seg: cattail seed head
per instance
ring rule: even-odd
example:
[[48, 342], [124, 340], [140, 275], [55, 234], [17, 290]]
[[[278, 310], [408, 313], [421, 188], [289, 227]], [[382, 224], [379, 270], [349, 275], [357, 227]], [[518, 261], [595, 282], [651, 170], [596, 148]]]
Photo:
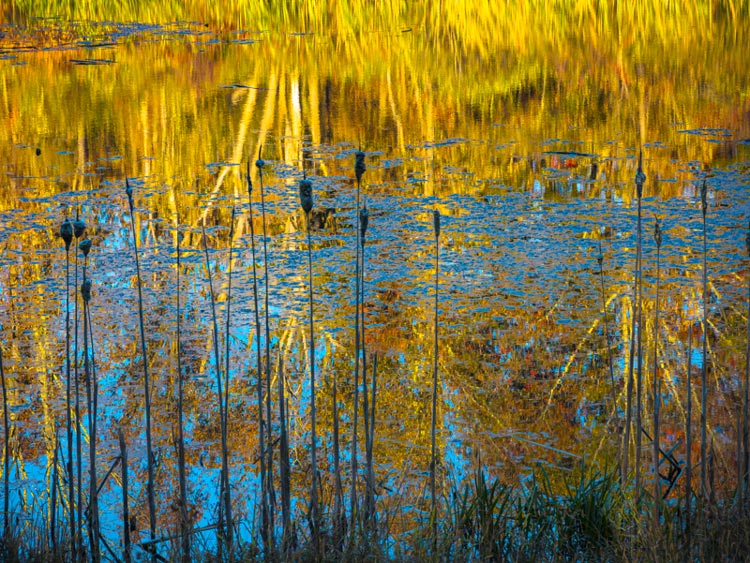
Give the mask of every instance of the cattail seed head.
[[433, 225], [435, 233], [436, 238], [439, 238], [440, 234], [440, 213], [436, 208], [433, 213]]
[[749, 257], [750, 255], [750, 224], [749, 222], [748, 228], [748, 232], [746, 236], [746, 246]]
[[365, 160], [365, 153], [361, 151], [357, 151], [355, 154], [355, 174], [358, 182], [361, 181], [361, 178], [366, 169]]
[[300, 202], [303, 210], [305, 214], [309, 214], [311, 212], [313, 205], [312, 186], [312, 182], [306, 178], [299, 181], [299, 186]]
[[702, 183], [700, 191], [701, 198], [702, 212], [705, 219], [707, 209], [707, 183], [705, 179]]
[[262, 150], [262, 144], [259, 150], [258, 154], [258, 158], [255, 163], [255, 164], [258, 169], [260, 174], [262, 174], [262, 169], [265, 164], [264, 160], [261, 158]]
[[84, 221], [77, 218], [73, 222], [74, 235], [76, 239], [80, 238], [83, 234], [85, 230], [86, 226]]
[[60, 228], [60, 236], [63, 240], [67, 251], [69, 250], [70, 246], [73, 236], [73, 226], [69, 219], [66, 218], [62, 224]]
[[92, 284], [89, 279], [85, 279], [81, 286], [81, 294], [84, 302], [89, 303], [91, 296], [91, 290]]
[[365, 202], [364, 206], [360, 211], [360, 232], [362, 244], [364, 245], [364, 241], [369, 222], [369, 211]]
[[129, 200], [129, 202], [132, 208], [133, 200], [133, 189], [131, 185], [130, 185], [127, 176], [125, 180], [126, 190], [126, 194]]
[[79, 244], [79, 250], [83, 253], [84, 257], [88, 257], [92, 244], [90, 239], [83, 239]]
[[662, 241], [662, 231], [659, 219], [657, 217], [656, 220], [654, 230], [654, 239], [656, 243], [657, 249], [659, 249], [661, 245]]
[[639, 154], [639, 158], [637, 172], [636, 171], [635, 181], [637, 189], [637, 197], [642, 198], [643, 186], [646, 180], [646, 176], [643, 171], [642, 164], [642, 149]]

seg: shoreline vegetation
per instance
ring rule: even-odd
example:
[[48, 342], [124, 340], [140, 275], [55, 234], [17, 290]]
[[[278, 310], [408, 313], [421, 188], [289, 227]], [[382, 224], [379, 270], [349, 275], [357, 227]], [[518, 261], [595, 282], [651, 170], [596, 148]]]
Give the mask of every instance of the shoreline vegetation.
[[[209, 2], [11, 0], [0, 9], [0, 21], [35, 26], [50, 15], [65, 21], [202, 22], [223, 46], [261, 30], [325, 35], [325, 45], [258, 40], [252, 64], [236, 59], [247, 84], [237, 84], [212, 51], [199, 63], [171, 44], [138, 45], [132, 34], [118, 44], [118, 66], [138, 67], [137, 48], [161, 62], [165, 80], [156, 94], [138, 98], [151, 77], [113, 78], [101, 98], [91, 92], [115, 59], [98, 58], [75, 76], [62, 72], [80, 60], [59, 46], [88, 49], [81, 41], [93, 29], [97, 39], [116, 37], [121, 24], [66, 27], [44, 21], [37, 36], [3, 25], [0, 46], [4, 54], [38, 57], [41, 75], [8, 63], [4, 89], [44, 93], [0, 106], [6, 127], [0, 148], [11, 187], [0, 198], [0, 210], [11, 214], [29, 186], [45, 197], [67, 192], [55, 227], [15, 236], [11, 253], [32, 245], [41, 257], [37, 263], [7, 266], [0, 309], [0, 375], [3, 415], [0, 561], [15, 563], [352, 561], [393, 562], [710, 562], [747, 560], [750, 544], [750, 270], [723, 273], [718, 239], [745, 228], [720, 224], [724, 167], [731, 167], [750, 136], [745, 79], [714, 78], [709, 47], [738, 49], [748, 27], [749, 1], [675, 3], [525, 0], [508, 16], [493, 2], [447, 1], [440, 10], [404, 2], [349, 2], [323, 12], [313, 3], [292, 1], [285, 10], [265, 2], [242, 0], [220, 10]], [[455, 249], [472, 245], [440, 193], [482, 193], [483, 184], [418, 175], [432, 143], [465, 121], [469, 139], [484, 126], [512, 120], [530, 123], [535, 135], [475, 164], [485, 178], [507, 178], [501, 199], [543, 181], [560, 191], [568, 180], [558, 170], [580, 167], [575, 185], [592, 186], [606, 175], [601, 200], [630, 205], [632, 224], [588, 225], [581, 237], [598, 241], [598, 255], [575, 255], [594, 281], [534, 310], [519, 305], [475, 319], [490, 336], [479, 342], [455, 337], [453, 299], [472, 280], [455, 275]], [[399, 311], [399, 287], [376, 284], [382, 262], [380, 194], [417, 178], [423, 207], [413, 218], [417, 280], [426, 290], [420, 305]], [[584, 134], [573, 152], [539, 149], [559, 132], [543, 122], [549, 107], [570, 109], [579, 129], [596, 128], [597, 143], [618, 139], [596, 156]], [[49, 100], [73, 98], [73, 111], [62, 112], [60, 130], [76, 132], [80, 161], [71, 165], [60, 137], [34, 116], [57, 112]], [[27, 330], [21, 284], [44, 276], [55, 281], [37, 294], [55, 310]], [[329, 204], [336, 197], [351, 263], [327, 263]], [[594, 321], [580, 342], [565, 321], [548, 320], [554, 308], [584, 308], [572, 292], [584, 293]], [[694, 127], [689, 117], [729, 127], [715, 130], [704, 124], [679, 138], [710, 137], [712, 144], [685, 141], [666, 158], [647, 139]], [[452, 410], [472, 403], [488, 439], [450, 436]], [[543, 440], [562, 421], [587, 425], [588, 442]], [[340, 324], [332, 331], [323, 310], [335, 277], [351, 299], [332, 313]], [[475, 77], [441, 72], [458, 58], [493, 61]], [[385, 30], [386, 63], [360, 60], [369, 37]], [[589, 68], [602, 85], [596, 102], [611, 121], [599, 122], [577, 88], [590, 92]], [[699, 47], [668, 52], [665, 72], [643, 63], [680, 37]], [[722, 104], [707, 96], [686, 110], [686, 84], [710, 83]], [[429, 163], [445, 171], [468, 144], [461, 139]], [[531, 415], [546, 421], [537, 433], [515, 432], [515, 422]], [[341, 112], [367, 105], [347, 127], [330, 118], [337, 101]], [[362, 144], [369, 131], [384, 131], [388, 155]], [[550, 55], [539, 65], [539, 52], [563, 39], [580, 50]], [[131, 324], [119, 335], [103, 324], [105, 314], [123, 315]], [[722, 74], [744, 76], [745, 54], [731, 56]], [[595, 396], [582, 398], [568, 391], [596, 377]], [[318, 153], [338, 139], [349, 139], [332, 162]], [[392, 174], [385, 162], [411, 153], [420, 155]], [[401, 60], [400, 45], [421, 41], [418, 56]], [[280, 303], [277, 287], [292, 287], [295, 307]], [[25, 145], [15, 128], [20, 121], [34, 128], [24, 133], [41, 145]], [[666, 220], [666, 206], [679, 206], [684, 225]], [[382, 454], [403, 435], [397, 464]], [[110, 226], [123, 237], [122, 249], [108, 247]], [[230, 153], [232, 158], [195, 172], [196, 165]], [[305, 61], [322, 51], [320, 76]], [[684, 255], [670, 251], [671, 237], [681, 237]], [[526, 211], [508, 227], [510, 234], [532, 215]], [[447, 362], [466, 346], [465, 365]], [[107, 259], [120, 277], [102, 276]], [[389, 330], [393, 353], [377, 338]], [[36, 354], [45, 356], [44, 370], [30, 364]], [[750, 226], [741, 256], [750, 259]], [[621, 235], [630, 242], [614, 248], [611, 240]], [[501, 363], [508, 376], [484, 368]], [[168, 95], [184, 88], [187, 102]], [[230, 120], [215, 108], [234, 107]], [[514, 288], [491, 299], [512, 299]], [[291, 254], [300, 262], [282, 270]], [[332, 197], [331, 177], [342, 186]], [[102, 135], [98, 119], [112, 127]], [[127, 342], [113, 353], [116, 337]], [[183, 298], [197, 293], [198, 306]]]

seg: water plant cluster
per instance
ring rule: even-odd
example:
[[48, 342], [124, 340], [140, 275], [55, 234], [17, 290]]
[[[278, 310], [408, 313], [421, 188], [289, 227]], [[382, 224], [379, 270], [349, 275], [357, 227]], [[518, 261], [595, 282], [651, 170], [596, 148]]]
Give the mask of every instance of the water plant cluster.
[[[356, 195], [355, 234], [353, 403], [351, 436], [341, 435], [337, 379], [332, 378], [332, 435], [318, 433], [314, 280], [312, 252], [315, 181], [304, 174], [299, 183], [299, 206], [305, 218], [307, 254], [309, 408], [310, 428], [303, 451], [308, 452], [307, 490], [292, 490], [292, 475], [301, 465], [290, 455], [288, 392], [283, 372], [273, 371], [269, 322], [268, 272], [264, 172], [266, 165], [260, 154], [255, 162], [263, 229], [262, 248], [256, 248], [252, 219], [251, 234], [257, 435], [257, 497], [246, 502], [257, 509], [239, 518], [228, 434], [230, 373], [230, 347], [221, 348], [219, 333], [229, 334], [232, 320], [232, 247], [230, 241], [224, 320], [219, 317], [205, 226], [202, 241], [210, 298], [215, 399], [220, 448], [220, 468], [213, 524], [196, 529], [190, 515], [185, 451], [180, 311], [181, 234], [177, 232], [177, 368], [174, 421], [179, 493], [172, 527], [159, 521], [160, 494], [155, 488], [156, 457], [152, 441], [152, 391], [146, 330], [149, 309], [143, 298], [136, 220], [136, 189], [126, 177], [124, 187], [130, 217], [138, 299], [138, 329], [145, 411], [139, 430], [146, 444], [146, 484], [133, 483], [124, 428], [118, 428], [120, 452], [114, 459], [101, 459], [98, 447], [98, 374], [90, 308], [93, 281], [87, 269], [90, 252], [95, 252], [82, 219], [63, 218], [58, 233], [65, 255], [65, 409], [63, 425], [55, 430], [55, 444], [46, 497], [37, 501], [42, 510], [35, 521], [19, 517], [18, 501], [11, 502], [11, 481], [20, 478], [1, 346], [0, 368], [3, 396], [3, 529], [0, 555], [6, 561], [132, 561], [137, 560], [308, 561], [713, 561], [740, 560], [750, 549], [750, 408], [750, 339], [742, 388], [742, 408], [737, 411], [736, 490], [729, 491], [716, 481], [714, 443], [708, 432], [708, 234], [710, 223], [707, 177], [699, 178], [702, 231], [702, 287], [703, 315], [696, 332], [701, 340], [699, 426], [693, 429], [692, 353], [686, 356], [686, 452], [700, 449], [700, 459], [662, 448], [660, 422], [663, 392], [657, 372], [659, 347], [654, 346], [650, 392], [644, 374], [643, 239], [646, 235], [641, 209], [645, 176], [640, 155], [634, 182], [638, 209], [629, 355], [625, 367], [626, 405], [618, 408], [601, 250], [597, 258], [612, 395], [610, 407], [622, 431], [617, 463], [605, 469], [581, 460], [560, 489], [552, 484], [548, 470], [540, 467], [533, 475], [511, 487], [484, 469], [478, 448], [470, 479], [453, 481], [441, 463], [437, 436], [443, 388], [439, 366], [441, 214], [435, 209], [431, 218], [434, 238], [434, 308], [429, 471], [416, 505], [402, 505], [407, 496], [377, 484], [373, 449], [377, 439], [378, 355], [367, 350], [364, 292], [369, 211], [360, 194], [367, 155], [355, 152]], [[117, 540], [102, 531], [98, 497], [104, 485], [122, 489]], [[653, 313], [654, 341], [658, 340], [660, 259], [664, 230], [657, 217], [651, 230], [656, 250], [656, 299]], [[131, 512], [134, 486], [146, 500], [149, 531], [136, 539]], [[248, 159], [245, 179], [250, 216], [254, 210], [252, 168]], [[321, 455], [333, 458], [322, 465]], [[750, 257], [750, 229], [746, 249]]]

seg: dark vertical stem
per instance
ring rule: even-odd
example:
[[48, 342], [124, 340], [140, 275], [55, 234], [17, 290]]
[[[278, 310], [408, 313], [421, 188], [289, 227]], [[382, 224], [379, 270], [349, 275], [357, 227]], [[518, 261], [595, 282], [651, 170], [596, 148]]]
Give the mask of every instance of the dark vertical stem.
[[76, 538], [76, 544], [80, 551], [79, 556], [84, 558], [83, 543], [83, 501], [82, 466], [83, 452], [82, 421], [80, 403], [81, 396], [79, 366], [79, 306], [77, 289], [78, 285], [79, 260], [77, 251], [75, 257], [74, 296], [74, 360], [73, 373], [75, 400], [75, 410], [76, 456], [77, 462], [76, 466], [77, 488], [77, 524], [72, 531]]
[[707, 315], [708, 304], [707, 299], [707, 243], [706, 224], [707, 202], [707, 186], [704, 179], [701, 190], [703, 225], [703, 254], [702, 287], [703, 314], [702, 323], [702, 347], [701, 392], [702, 397], [701, 402], [701, 494], [704, 499], [707, 492], [707, 403], [708, 396], [707, 375], [707, 364], [708, 360], [707, 349], [707, 336], [708, 332]]
[[657, 363], [658, 359], [659, 311], [660, 283], [660, 249], [662, 237], [661, 228], [657, 218], [655, 226], [654, 236], [657, 248], [656, 261], [656, 281], [655, 314], [653, 344], [653, 399], [654, 403], [653, 410], [653, 428], [654, 434], [653, 438], [654, 490], [654, 496], [653, 515], [655, 530], [659, 528], [660, 520], [661, 500], [662, 494], [659, 470], [660, 458], [660, 409], [661, 405], [660, 390], [660, 382]]
[[224, 447], [223, 453], [224, 459], [223, 463], [226, 468], [224, 475], [224, 499], [228, 536], [228, 543], [231, 553], [233, 529], [231, 503], [231, 491], [229, 479], [228, 450], [228, 438], [227, 434], [228, 430], [228, 416], [230, 381], [230, 312], [232, 296], [232, 279], [233, 267], [232, 263], [233, 255], [233, 246], [234, 226], [236, 214], [236, 209], [233, 204], [232, 210], [229, 237], [228, 274], [228, 283], [226, 309], [225, 330], [225, 348], [224, 401], [223, 441]]
[[[365, 238], [363, 233], [360, 238], [361, 242], [360, 299], [361, 310], [360, 315], [361, 335], [363, 370], [363, 412], [365, 428], [366, 479], [365, 512], [365, 518], [369, 523], [374, 515], [374, 474], [372, 464], [372, 453], [373, 449], [372, 436], [372, 420], [370, 410], [372, 406], [368, 404], [367, 364], [365, 330], [364, 295], [365, 249]], [[364, 225], [363, 221], [359, 222]]]
[[181, 270], [181, 235], [177, 229], [176, 236], [177, 268], [176, 277], [176, 321], [177, 353], [178, 421], [178, 472], [180, 503], [180, 525], [181, 547], [181, 563], [190, 563], [190, 540], [187, 507], [187, 495], [184, 432], [184, 408], [183, 401], [184, 397], [182, 376], [181, 353], [181, 304], [180, 300], [181, 294], [180, 278]]
[[57, 428], [55, 425], [54, 440], [55, 438], [52, 470], [51, 497], [50, 502], [51, 506], [50, 513], [50, 536], [53, 555], [54, 558], [58, 557], [57, 544], [57, 501], [58, 466], [59, 440]]
[[3, 490], [4, 494], [3, 501], [3, 540], [7, 542], [10, 538], [9, 501], [9, 482], [10, 460], [10, 424], [8, 406], [7, 389], [7, 385], [4, 371], [2, 346], [0, 344], [0, 380], [2, 384], [3, 406], [3, 420], [4, 436], [3, 459]]
[[[358, 426], [359, 404], [359, 370], [361, 345], [360, 340], [360, 293], [359, 289], [360, 281], [360, 209], [361, 175], [355, 163], [355, 173], [357, 173], [356, 207], [355, 211], [356, 221], [355, 235], [356, 239], [355, 244], [355, 339], [354, 362], [353, 403], [353, 423], [351, 447], [351, 492], [350, 503], [351, 530], [354, 534], [357, 516], [357, 488], [358, 466]], [[356, 160], [359, 162], [359, 155]]]
[[642, 442], [643, 424], [642, 420], [643, 408], [643, 352], [642, 348], [643, 338], [642, 295], [643, 291], [642, 282], [642, 196], [643, 188], [646, 178], [642, 168], [642, 151], [640, 152], [636, 177], [637, 199], [637, 233], [636, 274], [637, 298], [636, 304], [637, 310], [637, 365], [636, 388], [636, 454], [635, 463], [636, 499], [640, 502], [642, 479], [641, 472]]
[[123, 514], [123, 540], [124, 546], [123, 557], [124, 563], [131, 563], [131, 547], [130, 526], [128, 480], [128, 462], [127, 449], [123, 430], [119, 426], [118, 433], [121, 461], [122, 498]]
[[436, 465], [436, 434], [438, 383], [438, 342], [439, 294], [439, 268], [440, 246], [439, 242], [440, 230], [440, 213], [435, 209], [433, 217], [433, 222], [435, 233], [435, 292], [434, 315], [434, 326], [433, 375], [432, 405], [431, 428], [431, 452], [430, 475], [431, 511], [433, 554], [435, 553], [437, 540]]
[[[269, 303], [269, 271], [267, 240], [267, 233], [263, 175], [263, 165], [258, 166], [260, 183], [261, 207], [263, 237], [264, 269], [264, 304], [265, 314], [264, 318], [265, 326], [265, 353], [266, 397], [266, 418], [268, 425], [267, 447], [268, 461], [268, 483], [267, 481], [269, 504], [269, 523], [273, 527], [275, 520], [275, 497], [273, 476], [273, 460], [274, 456], [272, 435], [271, 392], [270, 334], [269, 321], [270, 314]], [[273, 543], [273, 535], [270, 539]]]
[[72, 401], [71, 397], [72, 387], [72, 382], [70, 352], [70, 300], [69, 249], [70, 243], [69, 239], [66, 243], [66, 419], [67, 441], [67, 458], [66, 462], [68, 479], [68, 508], [70, 532], [71, 557], [73, 561], [77, 561], [76, 522], [74, 494], [74, 464], [73, 459]]
[[320, 540], [319, 535], [318, 479], [317, 458], [316, 400], [315, 373], [315, 348], [313, 306], [313, 288], [311, 242], [310, 213], [306, 211], [308, 250], [309, 297], [309, 301], [310, 375], [311, 397], [311, 437], [312, 441], [311, 450], [312, 481], [311, 488], [311, 502], [310, 517], [312, 525], [313, 542], [316, 547], [316, 552]]
[[227, 473], [226, 439], [224, 406], [224, 399], [218, 338], [218, 323], [215, 304], [215, 295], [213, 287], [211, 268], [207, 244], [207, 238], [204, 225], [202, 225], [203, 242], [209, 287], [212, 316], [213, 340], [214, 355], [215, 357], [217, 393], [219, 412], [221, 443], [221, 466], [219, 504], [219, 514], [218, 539], [219, 559], [221, 559], [225, 542], [229, 548], [230, 532], [225, 528], [227, 521], [225, 498], [226, 492], [225, 487], [228, 482]]
[[[89, 434], [89, 496], [88, 519], [88, 529], [91, 558], [94, 563], [98, 563], [101, 559], [99, 547], [98, 504], [96, 457], [97, 434], [96, 425], [97, 409], [96, 404], [95, 377], [93, 369], [93, 335], [90, 329], [90, 313], [89, 306], [91, 282], [86, 278], [86, 267], [84, 264], [83, 282], [81, 288], [83, 307], [84, 364], [84, 374], [86, 387]], [[89, 352], [91, 342], [91, 355]]]
[[[750, 275], [748, 278], [748, 321], [746, 347], [746, 367], [743, 385], [743, 448], [742, 457], [743, 461], [742, 465], [743, 493], [743, 499], [746, 504], [749, 498], [750, 464]], [[750, 223], [746, 240], [746, 249], [750, 257]]]
[[686, 513], [686, 532], [688, 547], [686, 561], [692, 561], [692, 531], [691, 526], [692, 504], [692, 450], [693, 446], [692, 425], [692, 387], [691, 383], [692, 373], [692, 341], [693, 323], [691, 319], [689, 324], [688, 333], [687, 369], [686, 382], [687, 391], [686, 420], [686, 493], [685, 497]]
[[[143, 310], [142, 283], [140, 270], [134, 207], [132, 190], [126, 177], [126, 190], [129, 205], [134, 247], [134, 253], [136, 265], [138, 296], [139, 320], [141, 351], [143, 359], [144, 377], [146, 437], [147, 463], [147, 471], [148, 475], [147, 490], [149, 513], [150, 540], [156, 540], [156, 513], [154, 483], [154, 465], [151, 426], [151, 384], [149, 376], [147, 346], [145, 334], [145, 326]], [[156, 549], [152, 554], [152, 561], [156, 562]]]
[[261, 538], [267, 555], [269, 551], [269, 540], [270, 526], [268, 520], [268, 505], [266, 463], [266, 454], [267, 446], [265, 436], [263, 381], [261, 346], [261, 331], [259, 311], [257, 265], [255, 244], [252, 199], [252, 183], [250, 173], [250, 164], [248, 161], [248, 169], [246, 178], [249, 202], [249, 220], [251, 240], [251, 245], [253, 280], [253, 297], [255, 317], [255, 322], [257, 374], [258, 427], [261, 503]]

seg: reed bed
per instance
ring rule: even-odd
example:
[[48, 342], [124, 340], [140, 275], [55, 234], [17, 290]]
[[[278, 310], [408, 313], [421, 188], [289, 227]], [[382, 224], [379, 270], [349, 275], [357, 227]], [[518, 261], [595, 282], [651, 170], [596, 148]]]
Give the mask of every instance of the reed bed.
[[[68, 488], [68, 507], [57, 508], [58, 478], [53, 474], [50, 490], [51, 516], [31, 524], [11, 518], [11, 422], [2, 350], [0, 356], [4, 416], [3, 507], [2, 555], [6, 561], [100, 561], [106, 558], [131, 561], [136, 550], [144, 551], [153, 559], [244, 561], [585, 561], [683, 561], [699, 553], [703, 561], [729, 561], [750, 549], [750, 521], [747, 502], [747, 374], [744, 383], [744, 415], [737, 415], [737, 495], [718, 497], [715, 482], [716, 459], [706, 426], [708, 299], [707, 295], [708, 249], [707, 181], [701, 185], [702, 250], [701, 489], [694, 504], [692, 490], [692, 456], [691, 351], [687, 354], [686, 482], [682, 496], [666, 498], [662, 465], [672, 455], [663, 451], [660, 411], [663, 402], [659, 364], [662, 226], [657, 218], [654, 230], [656, 272], [651, 374], [652, 413], [644, 399], [644, 324], [641, 227], [641, 199], [645, 176], [640, 155], [634, 183], [637, 191], [637, 238], [628, 387], [626, 434], [634, 421], [635, 449], [634, 472], [627, 470], [631, 439], [625, 438], [618, 463], [604, 469], [585, 458], [570, 463], [563, 477], [551, 476], [549, 467], [536, 465], [528, 477], [511, 486], [483, 466], [478, 450], [470, 478], [451, 479], [448, 465], [440, 462], [442, 386], [449, 374], [441, 374], [441, 216], [437, 208], [431, 213], [434, 247], [434, 295], [431, 368], [429, 403], [429, 462], [422, 499], [414, 506], [409, 493], [379, 495], [375, 463], [378, 355], [374, 355], [368, 383], [365, 323], [365, 239], [371, 219], [366, 201], [361, 209], [359, 199], [365, 154], [358, 150], [354, 159], [357, 184], [355, 275], [355, 361], [352, 369], [351, 402], [339, 398], [334, 377], [332, 462], [328, 461], [330, 438], [318, 430], [318, 395], [313, 258], [314, 181], [305, 175], [299, 182], [299, 201], [304, 217], [308, 308], [306, 321], [309, 383], [309, 473], [293, 488], [283, 369], [278, 373], [279, 430], [278, 473], [272, 452], [272, 384], [270, 364], [268, 233], [264, 230], [265, 305], [266, 325], [264, 349], [249, 163], [246, 176], [249, 203], [255, 345], [249, 345], [248, 365], [254, 364], [258, 462], [260, 477], [257, 498], [247, 500], [252, 511], [235, 513], [232, 490], [229, 434], [232, 301], [235, 211], [233, 204], [229, 234], [223, 359], [221, 355], [214, 273], [204, 224], [201, 240], [210, 301], [213, 362], [218, 413], [220, 470], [215, 525], [193, 530], [188, 514], [181, 355], [181, 236], [177, 231], [177, 271], [177, 413], [168, 413], [177, 428], [177, 480], [179, 488], [175, 535], [157, 534], [157, 508], [150, 434], [150, 385], [133, 190], [125, 181], [132, 230], [145, 387], [147, 482], [136, 494], [148, 504], [149, 540], [138, 543], [131, 539], [130, 505], [132, 493], [124, 428], [118, 427], [119, 455], [100, 483], [98, 383], [90, 305], [92, 298], [88, 261], [92, 241], [84, 239], [77, 245], [84, 258], [81, 290], [84, 376], [89, 447], [87, 496], [78, 502]], [[122, 491], [122, 546], [111, 546], [100, 529], [99, 492], [106, 482]], [[351, 475], [344, 475], [338, 434], [339, 399], [351, 420]], [[72, 417], [72, 387], [70, 383], [70, 295], [65, 298], [65, 422]], [[617, 407], [600, 245], [598, 261], [613, 409]], [[363, 511], [358, 500], [358, 416], [362, 399], [365, 447]], [[643, 480], [648, 468], [640, 463], [642, 435], [653, 442], [653, 492], [649, 494]], [[67, 429], [67, 483], [75, 482], [72, 425]], [[281, 528], [273, 512], [273, 480], [278, 476], [282, 494]], [[61, 230], [68, 265], [74, 225], [66, 219]], [[306, 465], [307, 447], [296, 443], [294, 472]], [[349, 514], [345, 514], [344, 478], [351, 479]], [[168, 554], [159, 544], [178, 538], [180, 546]], [[393, 522], [411, 522], [409, 533], [396, 533]], [[56, 472], [58, 450], [66, 452], [55, 438], [53, 467]], [[207, 543], [206, 532], [217, 529], [216, 544]], [[652, 437], [646, 432], [647, 414], [652, 414]], [[417, 507], [429, 507], [428, 526]], [[109, 478], [120, 463], [119, 484]], [[262, 183], [264, 163], [259, 157], [256, 165]], [[262, 221], [265, 225], [265, 206], [261, 192]], [[280, 551], [275, 544], [279, 530], [282, 538]], [[307, 495], [307, 511], [299, 508]], [[636, 412], [631, 413], [633, 390]], [[669, 480], [667, 494], [676, 485]], [[687, 338], [692, 348], [692, 328]]]

